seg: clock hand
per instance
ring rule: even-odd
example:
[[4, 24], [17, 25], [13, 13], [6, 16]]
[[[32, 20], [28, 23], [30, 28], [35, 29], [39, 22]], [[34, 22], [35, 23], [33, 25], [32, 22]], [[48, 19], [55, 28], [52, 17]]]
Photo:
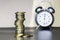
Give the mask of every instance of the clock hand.
[[44, 14], [44, 23], [45, 25], [45, 20], [46, 14]]
[[45, 21], [46, 14], [44, 14], [44, 19]]

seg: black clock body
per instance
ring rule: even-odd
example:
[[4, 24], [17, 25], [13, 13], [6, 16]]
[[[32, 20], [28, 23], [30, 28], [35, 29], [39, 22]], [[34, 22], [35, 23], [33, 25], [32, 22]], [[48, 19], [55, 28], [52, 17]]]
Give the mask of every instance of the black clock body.
[[[36, 14], [37, 13], [35, 17], [35, 20], [36, 24], [40, 27], [37, 29], [46, 30], [50, 30], [50, 27], [51, 29], [53, 22], [54, 24], [54, 18], [53, 13], [54, 15], [55, 11], [52, 7], [48, 7], [48, 9], [44, 9], [41, 7], [37, 7], [35, 10]], [[51, 15], [52, 19], [52, 22], [47, 26], [43, 26], [38, 23], [37, 16], [41, 13], [43, 12], [47, 12]], [[38, 10], [39, 9], [41, 10]]]

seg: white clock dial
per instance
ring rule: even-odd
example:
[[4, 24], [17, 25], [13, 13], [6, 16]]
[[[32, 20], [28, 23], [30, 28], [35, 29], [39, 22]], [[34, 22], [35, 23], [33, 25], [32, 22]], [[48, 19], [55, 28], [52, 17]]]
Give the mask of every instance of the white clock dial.
[[37, 13], [36, 20], [39, 25], [40, 25], [45, 27], [50, 25], [52, 23], [53, 19], [52, 15], [48, 12], [46, 11], [42, 11], [44, 12], [40, 12], [38, 15]]

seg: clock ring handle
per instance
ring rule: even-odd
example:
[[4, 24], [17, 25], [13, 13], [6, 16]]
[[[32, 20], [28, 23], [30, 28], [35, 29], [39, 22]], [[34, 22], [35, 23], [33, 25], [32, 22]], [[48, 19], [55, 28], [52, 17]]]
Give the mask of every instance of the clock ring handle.
[[50, 13], [55, 13], [55, 9], [53, 7], [49, 7], [48, 10]]
[[39, 13], [42, 9], [42, 7], [40, 6], [36, 8], [35, 11], [37, 13]]

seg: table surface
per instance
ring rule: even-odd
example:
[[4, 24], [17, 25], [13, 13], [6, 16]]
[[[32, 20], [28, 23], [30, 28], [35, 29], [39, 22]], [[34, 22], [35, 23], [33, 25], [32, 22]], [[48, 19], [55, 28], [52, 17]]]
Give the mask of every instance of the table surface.
[[[0, 40], [16, 40], [15, 35], [15, 29], [13, 28], [9, 28], [11, 29], [7, 28], [8, 29], [4, 28], [0, 28]], [[51, 32], [53, 33], [53, 40], [60, 40], [60, 28], [53, 28]], [[27, 38], [21, 38], [21, 40], [36, 40], [36, 36], [34, 36], [38, 34], [36, 34], [34, 28], [32, 31], [31, 28], [29, 32], [28, 30], [30, 29], [27, 29], [26, 32], [28, 34], [33, 34], [33, 37], [27, 37], [29, 38], [25, 37]]]

